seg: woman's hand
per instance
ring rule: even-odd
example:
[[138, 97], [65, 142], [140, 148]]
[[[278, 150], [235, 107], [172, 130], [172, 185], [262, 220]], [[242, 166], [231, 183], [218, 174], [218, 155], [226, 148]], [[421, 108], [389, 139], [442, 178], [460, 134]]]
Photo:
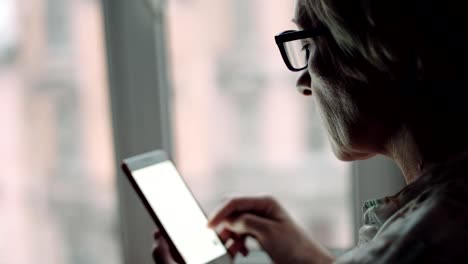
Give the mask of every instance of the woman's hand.
[[154, 244], [152, 253], [153, 259], [157, 264], [171, 264], [182, 263], [182, 261], [176, 261], [178, 254], [172, 249], [170, 247], [166, 240], [161, 234], [158, 229], [154, 233], [154, 238], [155, 242]]
[[232, 255], [246, 250], [245, 245], [245, 237], [248, 236], [254, 237], [260, 244], [274, 262], [279, 264], [286, 263], [333, 263], [333, 256], [324, 248], [309, 239], [305, 234], [292, 220], [276, 200], [271, 197], [259, 197], [237, 198], [231, 200], [214, 215], [209, 222], [209, 226], [213, 228], [222, 225], [222, 230], [220, 235], [224, 241], [232, 240], [230, 251]]

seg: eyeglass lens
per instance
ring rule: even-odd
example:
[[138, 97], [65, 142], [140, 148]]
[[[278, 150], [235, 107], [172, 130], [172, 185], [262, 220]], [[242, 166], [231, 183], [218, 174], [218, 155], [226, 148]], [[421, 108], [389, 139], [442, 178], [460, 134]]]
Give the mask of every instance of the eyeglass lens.
[[296, 69], [302, 69], [306, 67], [308, 63], [308, 49], [303, 47], [301, 40], [293, 40], [295, 41], [290, 41], [283, 44], [289, 61], [292, 67]]

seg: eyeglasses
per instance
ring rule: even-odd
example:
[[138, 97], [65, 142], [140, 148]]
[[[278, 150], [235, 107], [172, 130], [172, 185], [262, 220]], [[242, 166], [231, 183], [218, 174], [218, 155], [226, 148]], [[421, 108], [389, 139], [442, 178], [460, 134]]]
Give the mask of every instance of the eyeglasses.
[[308, 67], [308, 63], [311, 53], [311, 45], [305, 45], [302, 40], [305, 39], [314, 37], [323, 34], [323, 28], [318, 28], [316, 29], [308, 29], [299, 31], [291, 30], [286, 31], [280, 34], [275, 36], [275, 40], [278, 46], [284, 61], [289, 70], [296, 72], [306, 69]]

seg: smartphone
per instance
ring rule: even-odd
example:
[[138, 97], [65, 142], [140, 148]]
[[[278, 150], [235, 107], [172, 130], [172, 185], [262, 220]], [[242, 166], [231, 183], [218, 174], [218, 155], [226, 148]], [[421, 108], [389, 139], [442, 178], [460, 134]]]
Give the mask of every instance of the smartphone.
[[134, 189], [140, 198], [162, 234], [168, 242], [170, 247], [176, 250], [178, 259], [187, 264], [228, 264], [232, 262], [227, 250], [215, 231], [207, 227], [207, 218], [193, 195], [173, 164], [164, 151], [158, 150], [125, 159], [122, 163], [122, 168]]

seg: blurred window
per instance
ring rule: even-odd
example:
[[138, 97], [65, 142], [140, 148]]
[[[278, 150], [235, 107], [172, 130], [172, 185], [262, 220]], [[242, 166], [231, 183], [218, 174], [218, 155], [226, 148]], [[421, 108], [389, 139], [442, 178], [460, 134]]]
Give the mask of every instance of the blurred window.
[[279, 199], [297, 220], [303, 224], [312, 237], [331, 247], [338, 248], [352, 247], [353, 239], [350, 165], [337, 161], [332, 152], [317, 112], [314, 99], [300, 95], [295, 89], [295, 80], [298, 76], [285, 67], [274, 40], [274, 35], [287, 29], [297, 29], [291, 21], [294, 13], [294, 1], [288, 0], [271, 1], [233, 0], [202, 0], [198, 1], [168, 1], [169, 8], [170, 56], [174, 81], [174, 101], [173, 117], [175, 136], [175, 153], [178, 166], [204, 208], [209, 212], [221, 205], [224, 195], [235, 194], [248, 195], [262, 193], [271, 193]]
[[0, 157], [2, 161], [0, 168], [0, 211], [2, 216], [0, 228], [0, 263], [30, 264], [89, 264], [120, 263], [117, 222], [113, 154], [106, 75], [102, 14], [100, 0], [0, 0], [0, 116]]
[[58, 0], [46, 0], [47, 6], [46, 5], [47, 14], [46, 12], [47, 22], [47, 33], [48, 45], [49, 49], [52, 49], [51, 53], [55, 53], [70, 47], [69, 37], [70, 31], [69, 25], [70, 23], [69, 19], [70, 15], [69, 13], [70, 1]]

